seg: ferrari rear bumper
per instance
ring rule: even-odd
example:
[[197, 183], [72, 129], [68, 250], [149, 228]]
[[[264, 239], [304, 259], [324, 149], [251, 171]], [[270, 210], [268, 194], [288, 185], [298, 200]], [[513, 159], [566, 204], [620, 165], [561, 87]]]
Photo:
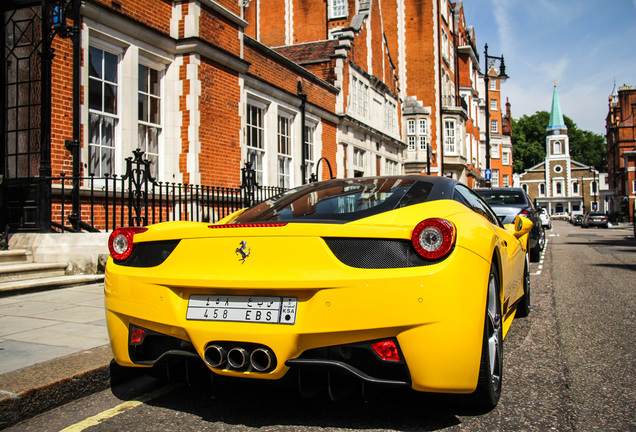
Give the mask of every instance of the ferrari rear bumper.
[[[295, 280], [284, 280], [281, 290], [273, 288], [274, 280], [245, 284], [250, 288], [238, 288], [240, 281], [233, 280], [231, 289], [220, 286], [202, 287], [200, 281], [166, 282], [151, 269], [129, 269], [109, 263], [105, 286], [106, 317], [112, 349], [117, 363], [126, 366], [152, 366], [174, 357], [199, 357], [218, 375], [274, 380], [282, 378], [291, 369], [340, 371], [364, 381], [392, 385], [410, 386], [417, 391], [468, 393], [474, 391], [478, 379], [487, 285], [490, 263], [459, 246], [446, 261], [421, 268], [368, 270], [343, 267], [341, 277], [324, 280], [319, 273], [302, 274]], [[298, 302], [295, 324], [194, 320], [186, 318], [190, 295], [213, 295], [294, 297]], [[368, 348], [370, 342], [386, 339], [395, 340], [400, 352], [400, 362], [389, 362], [378, 359]], [[132, 328], [142, 328], [148, 333], [142, 343], [131, 343]]]

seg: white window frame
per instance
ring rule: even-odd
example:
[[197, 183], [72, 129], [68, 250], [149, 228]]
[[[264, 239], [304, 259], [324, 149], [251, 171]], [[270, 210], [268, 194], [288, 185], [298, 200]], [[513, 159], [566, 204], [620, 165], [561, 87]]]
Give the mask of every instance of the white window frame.
[[492, 143], [491, 146], [491, 158], [494, 159], [499, 159], [500, 157], [500, 151], [499, 144], [497, 143]]
[[348, 7], [347, 0], [329, 0], [329, 19], [347, 18], [348, 14], [347, 11]]
[[[157, 94], [150, 89], [150, 82], [146, 83], [148, 87], [148, 91], [143, 91], [139, 88], [143, 80], [146, 80], [147, 76], [142, 77], [138, 75], [138, 101], [141, 98], [148, 98], [149, 101], [155, 100], [157, 105], [158, 114], [158, 121], [153, 122], [151, 118], [152, 111], [150, 102], [148, 105], [148, 113], [147, 120], [142, 119], [142, 113], [138, 111], [137, 115], [138, 119], [138, 147], [144, 151], [145, 156], [150, 162], [150, 169], [151, 175], [154, 179], [159, 180], [162, 149], [163, 131], [163, 122], [164, 118], [163, 109], [163, 86], [164, 70], [160, 70], [144, 61], [141, 58], [137, 66], [140, 73], [141, 68], [145, 68], [149, 71], [154, 71], [157, 75]], [[155, 131], [156, 148], [150, 149], [150, 138], [148, 134]], [[143, 105], [138, 103], [139, 106]]]
[[354, 147], [353, 150], [353, 164], [354, 170], [358, 171], [365, 172], [365, 163], [366, 151], [360, 148]]
[[540, 197], [545, 197], [546, 195], [546, 184], [544, 183], [540, 183], [538, 189], [538, 193]]
[[385, 159], [385, 175], [399, 175], [399, 163], [396, 161], [389, 159]]
[[491, 183], [493, 187], [498, 187], [500, 186], [499, 179], [499, 170], [495, 169], [492, 170]]
[[408, 119], [407, 122], [407, 134], [410, 135], [415, 135], [416, 133], [416, 120], [414, 119]]
[[[256, 173], [256, 180], [259, 185], [264, 185], [267, 156], [267, 148], [265, 140], [266, 135], [265, 130], [265, 117], [267, 109], [267, 105], [249, 99], [246, 105], [246, 134], [245, 139], [246, 143], [247, 155], [246, 160], [252, 162], [252, 168]], [[258, 110], [260, 122], [260, 124], [252, 124], [251, 109]], [[251, 138], [256, 132], [255, 140]], [[251, 144], [256, 141], [256, 146]]]
[[554, 141], [553, 145], [553, 149], [554, 153], [552, 154], [558, 155], [563, 154], [563, 150], [562, 143], [560, 140], [556, 140], [558, 141]]
[[503, 151], [502, 154], [502, 165], [506, 166], [510, 165], [510, 152], [507, 151]]
[[510, 185], [510, 181], [509, 176], [508, 174], [504, 174], [503, 177], [503, 187], [509, 187]]
[[453, 119], [444, 119], [444, 143], [445, 147], [444, 150], [445, 154], [457, 154], [456, 135], [456, 121]]
[[351, 86], [351, 92], [350, 96], [351, 106], [351, 110], [352, 114], [357, 112], [358, 95], [357, 97], [358, 87], [358, 81], [357, 77], [353, 76], [352, 75]]
[[[121, 93], [122, 83], [122, 65], [123, 49], [97, 39], [91, 39], [87, 53], [89, 66], [91, 49], [95, 49], [108, 54], [116, 57], [116, 82], [108, 81], [104, 77], [100, 78], [92, 77], [88, 72], [88, 100], [87, 104], [89, 113], [88, 130], [88, 172], [96, 177], [102, 177], [106, 174], [112, 175], [120, 172], [119, 156], [123, 151], [121, 135], [122, 115]], [[114, 114], [103, 109], [104, 101], [104, 85], [115, 86], [116, 90], [115, 102], [116, 106]], [[98, 110], [91, 107], [90, 84], [96, 81], [100, 82], [102, 89], [102, 99], [101, 104], [102, 108]], [[112, 128], [111, 145], [104, 144], [104, 121], [113, 123]], [[98, 142], [93, 142], [92, 119], [99, 119], [99, 133]], [[104, 155], [110, 151], [110, 169], [105, 169], [103, 162]], [[98, 163], [94, 167], [91, 158], [94, 151], [98, 151], [100, 156]], [[103, 57], [102, 56], [101, 72], [103, 76]]]
[[498, 111], [498, 100], [496, 99], [491, 99], [490, 102], [490, 107], [491, 111]]
[[294, 147], [293, 140], [293, 115], [279, 110], [277, 118], [277, 186], [286, 189], [290, 188], [292, 184], [293, 170], [293, 151]]
[[491, 123], [490, 127], [491, 129], [491, 133], [493, 133], [497, 134], [498, 132], [498, 120], [494, 119], [491, 119]]
[[308, 183], [314, 171], [316, 160], [316, 148], [315, 143], [316, 125], [311, 123], [309, 123], [304, 125], [305, 131], [305, 140], [304, 144], [305, 148], [305, 181]]
[[416, 136], [414, 135], [409, 135], [407, 136], [408, 146], [408, 150], [411, 151], [415, 151], [416, 149]]

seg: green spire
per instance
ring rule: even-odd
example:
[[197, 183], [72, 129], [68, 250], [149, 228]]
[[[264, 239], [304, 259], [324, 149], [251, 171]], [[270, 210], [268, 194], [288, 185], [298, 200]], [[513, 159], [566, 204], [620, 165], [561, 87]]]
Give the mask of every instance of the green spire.
[[552, 105], [549, 124], [546, 131], [562, 130], [566, 130], [567, 126], [565, 125], [564, 118], [562, 113], [558, 95], [557, 90], [557, 82], [555, 81], [554, 85]]

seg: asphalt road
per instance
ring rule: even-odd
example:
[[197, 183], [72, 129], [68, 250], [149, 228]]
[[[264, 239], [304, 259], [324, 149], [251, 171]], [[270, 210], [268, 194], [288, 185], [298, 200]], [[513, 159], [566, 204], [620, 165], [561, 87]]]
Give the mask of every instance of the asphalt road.
[[253, 431], [340, 431], [349, 430], [434, 431], [636, 431], [635, 311], [636, 307], [636, 242], [630, 229], [582, 229], [558, 220], [547, 236], [545, 259], [531, 265], [532, 299], [531, 313], [528, 318], [516, 319], [504, 343], [504, 391], [497, 409], [487, 413], [473, 412], [454, 397], [418, 394], [410, 391], [383, 392], [367, 403], [354, 395], [335, 404], [324, 395], [304, 400], [284, 387], [225, 383], [212, 387], [202, 382], [189, 386], [179, 383], [167, 387], [153, 379], [145, 378], [76, 401], [7, 429], [11, 431], [106, 431], [121, 430], [144, 431]]

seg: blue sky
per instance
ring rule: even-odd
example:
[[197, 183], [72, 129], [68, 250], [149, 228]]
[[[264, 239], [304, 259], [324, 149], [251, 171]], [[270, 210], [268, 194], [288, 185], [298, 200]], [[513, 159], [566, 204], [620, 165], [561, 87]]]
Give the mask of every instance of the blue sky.
[[624, 84], [636, 87], [636, 0], [463, 0], [466, 25], [475, 27], [476, 45], [479, 53], [482, 72], [484, 68], [484, 44], [488, 43], [488, 54], [505, 57], [506, 73], [511, 77], [502, 87], [503, 98], [508, 97], [511, 104], [512, 116], [516, 119], [542, 110], [550, 111], [554, 81], [558, 81], [557, 87], [563, 113], [575, 122], [578, 128], [605, 135], [605, 119], [608, 112], [608, 98], [616, 81], [617, 87]]

